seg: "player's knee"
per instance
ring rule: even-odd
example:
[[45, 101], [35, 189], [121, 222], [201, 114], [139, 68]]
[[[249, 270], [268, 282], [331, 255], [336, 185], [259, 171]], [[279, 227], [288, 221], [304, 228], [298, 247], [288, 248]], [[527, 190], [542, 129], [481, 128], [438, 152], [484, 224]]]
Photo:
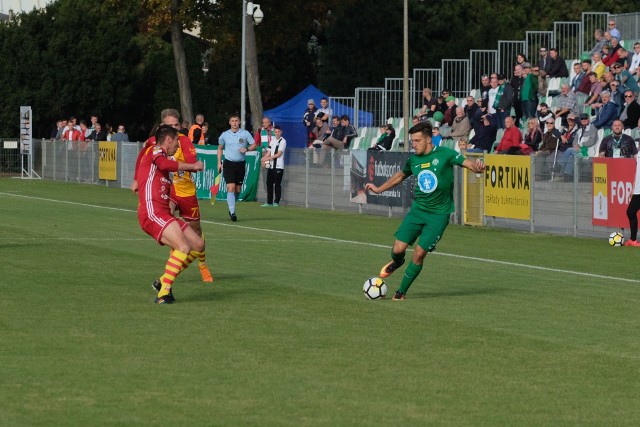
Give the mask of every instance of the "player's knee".
[[178, 247], [174, 248], [181, 252], [186, 254], [190, 253], [191, 249], [190, 245], [186, 242], [182, 242], [176, 246]]
[[204, 240], [199, 236], [192, 242], [192, 250], [194, 250], [198, 252], [203, 252], [205, 248]]

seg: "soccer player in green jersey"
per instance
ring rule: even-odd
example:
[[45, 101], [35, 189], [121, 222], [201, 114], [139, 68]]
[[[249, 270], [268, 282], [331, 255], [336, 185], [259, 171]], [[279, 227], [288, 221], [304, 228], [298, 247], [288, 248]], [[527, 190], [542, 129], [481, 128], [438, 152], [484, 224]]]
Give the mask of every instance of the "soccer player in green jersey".
[[380, 272], [380, 277], [387, 277], [404, 264], [407, 247], [417, 241], [412, 260], [407, 267], [399, 289], [395, 293], [393, 300], [404, 300], [407, 291], [422, 269], [425, 256], [434, 250], [449, 222], [450, 214], [454, 211], [453, 194], [454, 177], [453, 172], [453, 165], [462, 166], [476, 173], [481, 173], [485, 170], [482, 160], [470, 161], [454, 150], [441, 146], [435, 147], [432, 142], [432, 127], [430, 122], [422, 122], [408, 129], [415, 154], [408, 159], [404, 168], [392, 176], [379, 187], [371, 183], [366, 184], [365, 188], [377, 194], [381, 193], [399, 184], [411, 175], [415, 175], [417, 183], [412, 207], [395, 234], [396, 239], [391, 252], [392, 261], [385, 265]]

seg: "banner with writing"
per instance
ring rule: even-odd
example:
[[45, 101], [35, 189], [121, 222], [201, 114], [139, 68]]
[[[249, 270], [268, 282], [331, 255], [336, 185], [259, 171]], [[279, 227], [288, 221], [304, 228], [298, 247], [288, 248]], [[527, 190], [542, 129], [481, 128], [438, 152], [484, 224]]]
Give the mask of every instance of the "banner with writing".
[[117, 180], [117, 142], [113, 141], [99, 141], [99, 179], [104, 180]]
[[410, 206], [413, 188], [416, 182], [412, 179], [407, 179], [401, 184], [380, 194], [376, 194], [372, 192], [365, 192], [364, 187], [365, 183], [372, 183], [377, 186], [381, 185], [397, 172], [402, 170], [410, 154], [397, 152], [367, 151], [359, 151], [353, 150], [351, 162], [351, 201], [357, 203], [365, 203], [389, 206]]
[[[210, 190], [214, 183], [215, 179], [218, 174], [217, 165], [217, 149], [202, 148], [196, 145], [197, 158], [204, 163], [204, 170], [193, 174], [196, 187], [196, 195], [198, 199], [210, 199], [211, 195]], [[257, 152], [253, 151], [246, 154], [245, 162], [246, 166], [244, 182], [239, 196], [239, 200], [250, 201], [255, 201], [258, 187], [260, 167], [260, 158]], [[227, 195], [225, 177], [221, 177], [219, 191], [216, 200], [226, 200]]]
[[531, 219], [531, 156], [497, 155], [487, 155], [483, 158], [485, 162], [484, 185], [484, 214], [488, 216], [527, 220]]
[[592, 162], [593, 172], [593, 211], [592, 224], [600, 226], [629, 228], [629, 221], [626, 215], [626, 210], [633, 192], [636, 168], [636, 159], [618, 158], [594, 158]]

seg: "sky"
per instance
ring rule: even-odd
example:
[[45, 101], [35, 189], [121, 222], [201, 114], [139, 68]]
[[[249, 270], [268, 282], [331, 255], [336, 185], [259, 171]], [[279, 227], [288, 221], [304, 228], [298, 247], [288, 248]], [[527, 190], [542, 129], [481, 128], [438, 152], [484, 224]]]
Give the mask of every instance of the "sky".
[[42, 7], [49, 3], [50, 3], [54, 0], [0, 0], [0, 12], [4, 13], [6, 14], [10, 9], [16, 12], [23, 11], [29, 12], [35, 7]]

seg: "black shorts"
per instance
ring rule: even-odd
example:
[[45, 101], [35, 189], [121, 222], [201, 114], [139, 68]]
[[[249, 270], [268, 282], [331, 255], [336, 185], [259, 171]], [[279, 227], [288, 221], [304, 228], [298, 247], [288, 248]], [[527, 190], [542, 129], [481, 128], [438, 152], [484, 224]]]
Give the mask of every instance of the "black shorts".
[[227, 184], [231, 183], [242, 186], [245, 175], [245, 161], [235, 162], [224, 159], [223, 163], [223, 176]]

